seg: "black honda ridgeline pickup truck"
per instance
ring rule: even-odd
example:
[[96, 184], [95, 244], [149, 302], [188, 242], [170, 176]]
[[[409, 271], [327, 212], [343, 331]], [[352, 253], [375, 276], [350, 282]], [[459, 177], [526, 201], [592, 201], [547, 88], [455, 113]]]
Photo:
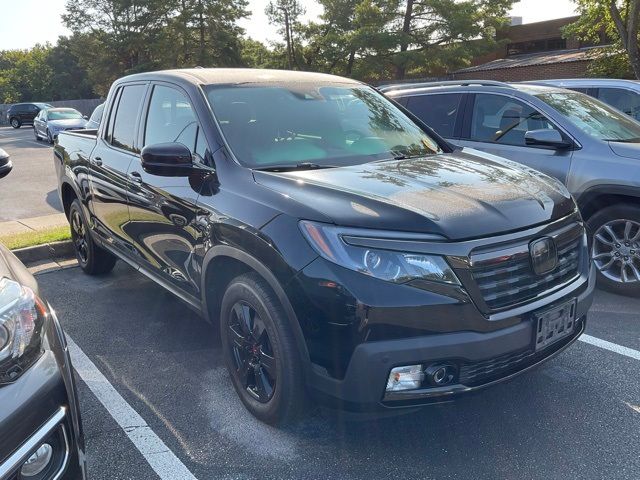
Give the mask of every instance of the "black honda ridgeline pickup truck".
[[61, 198], [72, 228], [78, 262], [88, 275], [111, 271], [118, 257], [183, 299], [219, 328], [225, 362], [238, 394], [249, 412], [267, 423], [282, 424], [300, 414], [308, 394], [326, 404], [353, 411], [370, 413], [445, 401], [514, 376], [561, 352], [584, 331], [594, 280], [583, 222], [570, 195], [560, 183], [526, 167], [469, 149], [455, 149], [409, 113], [365, 84], [334, 76], [298, 72], [234, 69], [194, 69], [138, 74], [117, 80], [110, 90], [99, 129], [62, 133], [54, 150]]

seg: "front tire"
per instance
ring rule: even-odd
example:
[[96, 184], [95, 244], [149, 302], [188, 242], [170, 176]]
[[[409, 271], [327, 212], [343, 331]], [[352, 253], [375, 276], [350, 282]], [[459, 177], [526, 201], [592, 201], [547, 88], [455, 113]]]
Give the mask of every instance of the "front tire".
[[41, 141], [41, 137], [38, 135], [37, 130], [34, 125], [34, 133], [36, 141]]
[[21, 126], [21, 121], [17, 118], [12, 118], [10, 121], [10, 125], [15, 129], [19, 129]]
[[635, 296], [640, 296], [640, 207], [633, 205], [613, 205], [599, 211], [589, 218], [587, 223], [592, 239], [591, 255], [597, 270], [597, 280], [599, 286], [614, 293]]
[[110, 272], [114, 268], [117, 258], [96, 244], [91, 236], [80, 202], [77, 199], [72, 202], [69, 213], [69, 220], [71, 228], [71, 235], [77, 260], [79, 265], [86, 274], [93, 275], [97, 275]]
[[256, 418], [270, 425], [283, 425], [294, 422], [304, 409], [305, 395], [300, 354], [284, 311], [279, 301], [264, 279], [255, 273], [247, 273], [239, 276], [230, 282], [224, 294], [221, 306], [220, 327], [224, 359], [235, 389], [244, 405]]
[[50, 131], [47, 129], [46, 133], [47, 137], [47, 140], [49, 144], [53, 144], [54, 142], [54, 140], [52, 136]]

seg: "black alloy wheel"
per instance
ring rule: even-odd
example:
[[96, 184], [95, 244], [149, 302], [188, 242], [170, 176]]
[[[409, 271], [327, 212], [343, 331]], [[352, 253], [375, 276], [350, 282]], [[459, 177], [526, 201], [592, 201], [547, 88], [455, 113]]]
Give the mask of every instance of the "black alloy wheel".
[[89, 258], [87, 232], [82, 219], [78, 210], [75, 209], [71, 211], [70, 221], [71, 227], [71, 234], [78, 262], [82, 265], [87, 265]]
[[264, 322], [254, 308], [243, 300], [234, 304], [231, 312], [227, 340], [233, 355], [235, 370], [234, 374], [239, 382], [251, 396], [261, 403], [266, 403], [272, 398], [276, 387], [277, 377], [276, 361], [268, 333]]
[[305, 409], [307, 400], [304, 381], [301, 353], [295, 338], [292, 327], [279, 299], [264, 278], [255, 272], [247, 272], [233, 279], [226, 288], [221, 302], [219, 326], [224, 360], [233, 385], [245, 408], [258, 419], [271, 425], [283, 425], [295, 422]]
[[10, 121], [11, 126], [15, 129], [17, 129], [21, 127], [21, 123], [19, 119], [17, 118], [12, 118]]
[[76, 199], [72, 203], [69, 209], [69, 221], [71, 229], [71, 236], [77, 260], [79, 265], [86, 274], [95, 275], [106, 273], [112, 270], [116, 262], [116, 257], [96, 244], [93, 239], [83, 212], [81, 203]]

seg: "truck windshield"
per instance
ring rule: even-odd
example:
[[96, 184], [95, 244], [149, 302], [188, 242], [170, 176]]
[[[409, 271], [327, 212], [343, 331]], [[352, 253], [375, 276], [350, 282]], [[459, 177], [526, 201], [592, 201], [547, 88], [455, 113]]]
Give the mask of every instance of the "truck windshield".
[[52, 120], [77, 119], [82, 118], [82, 114], [76, 110], [70, 109], [63, 110], [51, 110], [47, 112], [48, 120]]
[[595, 99], [584, 94], [572, 92], [540, 93], [536, 96], [566, 117], [585, 133], [601, 140], [619, 142], [640, 142], [640, 124], [625, 114]]
[[429, 155], [441, 152], [439, 145], [397, 107], [369, 86], [322, 86], [298, 83], [293, 85], [261, 86], [210, 86], [205, 88], [208, 99], [229, 145], [240, 162], [251, 168], [266, 168], [294, 166], [318, 168], [359, 164], [377, 160]]

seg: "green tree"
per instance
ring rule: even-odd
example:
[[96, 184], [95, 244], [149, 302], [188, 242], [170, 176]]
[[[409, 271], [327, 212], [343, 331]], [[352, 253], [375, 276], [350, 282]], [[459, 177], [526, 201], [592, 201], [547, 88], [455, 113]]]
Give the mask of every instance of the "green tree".
[[[565, 35], [572, 35], [588, 42], [599, 43], [603, 35], [613, 40], [613, 45], [609, 52], [596, 60], [592, 69], [594, 73], [618, 76], [627, 76], [630, 69], [636, 79], [640, 79], [640, 51], [639, 40], [640, 18], [640, 0], [576, 0], [577, 9], [580, 14], [579, 20], [565, 29]], [[625, 58], [621, 57], [620, 52], [624, 53]]]
[[296, 51], [296, 35], [301, 29], [300, 17], [306, 12], [298, 0], [276, 0], [270, 1], [265, 10], [269, 20], [279, 26], [279, 32], [284, 36], [286, 47], [288, 66], [290, 70], [295, 65], [298, 69], [302, 69]]

